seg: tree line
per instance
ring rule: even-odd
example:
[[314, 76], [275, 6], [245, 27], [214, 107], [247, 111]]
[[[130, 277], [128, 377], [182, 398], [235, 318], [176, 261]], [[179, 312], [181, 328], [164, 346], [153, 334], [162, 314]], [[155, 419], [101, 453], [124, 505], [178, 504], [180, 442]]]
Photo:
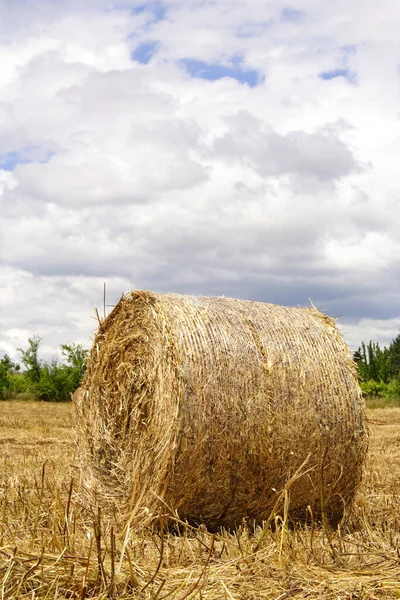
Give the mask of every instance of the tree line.
[[47, 401], [62, 401], [69, 400], [75, 390], [79, 387], [86, 368], [88, 350], [83, 348], [80, 344], [64, 344], [60, 346], [63, 360], [53, 359], [47, 362], [39, 358], [39, 351], [41, 339], [38, 335], [28, 339], [28, 347], [24, 349], [17, 349], [21, 356], [22, 370], [20, 364], [11, 360], [6, 353], [0, 360], [0, 400], [16, 398], [25, 399], [39, 399]]
[[381, 348], [379, 343], [371, 341], [367, 344], [363, 342], [354, 355], [354, 359], [357, 365], [360, 381], [361, 389], [365, 395], [376, 396], [380, 396], [386, 398], [400, 398], [400, 333], [391, 343], [388, 347]]
[[[47, 401], [62, 401], [69, 400], [80, 384], [86, 368], [88, 351], [79, 344], [64, 344], [60, 346], [63, 360], [53, 359], [47, 362], [39, 358], [41, 337], [35, 336], [28, 339], [28, 347], [24, 349], [19, 348], [23, 369], [6, 354], [0, 360], [0, 400], [16, 398], [25, 399], [39, 399]], [[379, 396], [385, 398], [400, 398], [400, 333], [389, 346], [381, 348], [379, 343], [371, 341], [366, 345], [363, 341], [354, 356], [359, 375], [361, 388], [364, 394], [370, 396]]]

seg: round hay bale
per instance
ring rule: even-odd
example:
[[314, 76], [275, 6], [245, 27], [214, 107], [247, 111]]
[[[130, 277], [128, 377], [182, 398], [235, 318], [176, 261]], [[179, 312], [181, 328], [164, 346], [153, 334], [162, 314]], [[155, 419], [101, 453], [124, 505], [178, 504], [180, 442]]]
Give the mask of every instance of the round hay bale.
[[97, 501], [113, 501], [125, 514], [145, 508], [147, 514], [175, 513], [190, 523], [204, 523], [209, 529], [238, 526], [243, 520], [259, 524], [268, 519], [284, 497], [292, 519], [319, 519], [324, 513], [331, 522], [337, 521], [352, 502], [361, 474], [368, 438], [363, 403], [351, 354], [331, 319], [315, 309], [292, 308], [235, 299], [196, 297], [138, 291], [127, 293], [100, 326], [93, 345], [82, 387], [75, 395], [83, 478], [87, 488], [97, 495]]

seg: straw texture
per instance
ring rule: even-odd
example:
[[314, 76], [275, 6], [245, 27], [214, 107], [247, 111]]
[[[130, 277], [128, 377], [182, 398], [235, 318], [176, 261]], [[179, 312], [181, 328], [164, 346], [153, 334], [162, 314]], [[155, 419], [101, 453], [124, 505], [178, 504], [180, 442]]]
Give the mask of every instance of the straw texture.
[[124, 514], [156, 515], [174, 512], [191, 523], [203, 523], [210, 529], [239, 526], [243, 519], [260, 524], [278, 509], [281, 498], [292, 519], [305, 520], [324, 516], [336, 523], [351, 505], [361, 477], [368, 439], [363, 403], [351, 354], [337, 330], [333, 321], [315, 309], [289, 308], [268, 304], [224, 298], [191, 297], [138, 291], [127, 293], [100, 326], [91, 351], [88, 368], [81, 388], [75, 393], [79, 450], [82, 461], [82, 475], [87, 489], [103, 503], [113, 502]]

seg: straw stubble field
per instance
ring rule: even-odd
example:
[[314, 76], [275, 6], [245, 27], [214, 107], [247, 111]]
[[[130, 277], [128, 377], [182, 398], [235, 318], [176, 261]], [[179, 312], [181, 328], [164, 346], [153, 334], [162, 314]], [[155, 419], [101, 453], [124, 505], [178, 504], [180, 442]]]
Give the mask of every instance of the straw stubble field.
[[[182, 525], [179, 535], [162, 532], [162, 522], [156, 530], [123, 527], [118, 517], [106, 519], [101, 511], [89, 512], [81, 503], [77, 468], [74, 454], [72, 405], [68, 404], [3, 402], [0, 407], [0, 595], [2, 599], [125, 598], [156, 600], [167, 598], [174, 600], [249, 600], [298, 598], [355, 599], [400, 598], [400, 409], [376, 409], [368, 413], [371, 431], [370, 450], [363, 484], [358, 497], [356, 512], [350, 523], [335, 531], [319, 525], [291, 529], [286, 526], [285, 514], [275, 516], [274, 527], [252, 531], [245, 524], [237, 533], [220, 532], [216, 534]], [[290, 502], [290, 489], [285, 499]]]

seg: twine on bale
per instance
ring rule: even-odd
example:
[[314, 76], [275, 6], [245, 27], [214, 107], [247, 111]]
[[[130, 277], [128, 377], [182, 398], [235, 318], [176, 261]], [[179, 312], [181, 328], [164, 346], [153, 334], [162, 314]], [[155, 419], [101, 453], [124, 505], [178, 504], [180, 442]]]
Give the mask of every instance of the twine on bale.
[[[293, 480], [288, 491], [290, 517], [299, 520], [324, 517], [336, 523], [351, 505], [360, 480], [368, 442], [364, 405], [352, 356], [331, 319], [315, 309], [292, 308], [235, 299], [196, 297], [138, 291], [126, 294], [100, 326], [93, 345], [82, 386], [75, 394], [79, 449], [82, 459], [82, 476], [87, 489], [103, 503], [112, 502], [126, 515], [134, 509], [155, 516], [170, 511], [191, 523], [203, 523], [210, 529], [238, 526], [244, 519], [259, 525], [268, 519], [285, 484]], [[292, 478], [303, 463], [304, 471]]]

